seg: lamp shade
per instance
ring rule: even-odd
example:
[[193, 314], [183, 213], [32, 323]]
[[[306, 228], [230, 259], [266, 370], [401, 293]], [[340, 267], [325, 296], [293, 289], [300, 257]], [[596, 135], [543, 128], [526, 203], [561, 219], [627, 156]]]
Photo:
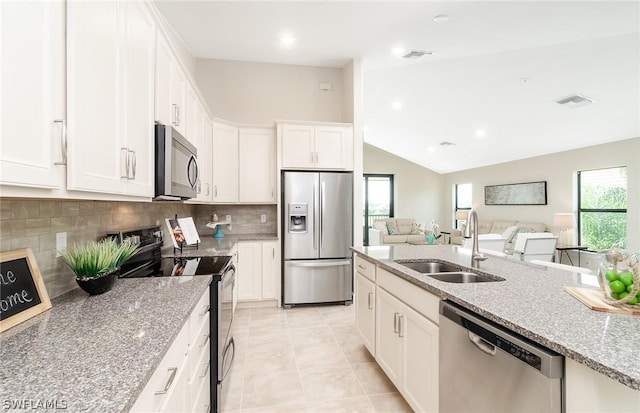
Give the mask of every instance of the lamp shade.
[[468, 211], [466, 210], [457, 210], [455, 214], [456, 221], [457, 220], [467, 220], [468, 216]]
[[564, 229], [573, 228], [576, 226], [576, 219], [574, 213], [554, 213], [554, 219], [553, 224], [555, 227]]

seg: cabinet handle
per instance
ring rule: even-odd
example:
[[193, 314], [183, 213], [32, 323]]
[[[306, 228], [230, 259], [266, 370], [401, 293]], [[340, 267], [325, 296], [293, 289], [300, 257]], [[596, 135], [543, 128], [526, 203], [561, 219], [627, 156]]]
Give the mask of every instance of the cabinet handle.
[[272, 251], [272, 259], [275, 259], [275, 248], [273, 248]]
[[202, 364], [206, 364], [205, 370], [204, 370], [203, 374], [198, 377], [202, 378], [206, 377], [206, 376], [209, 370], [210, 366], [210, 362], [206, 362], [208, 363], [204, 363]]
[[208, 343], [210, 338], [210, 334], [207, 334], [202, 336], [205, 337], [205, 338], [203, 342], [199, 347], [202, 348], [204, 348], [207, 344]]
[[210, 192], [210, 187], [209, 183], [206, 183], [206, 196], [209, 196]]
[[361, 265], [361, 264], [356, 265], [358, 266], [358, 268], [365, 270], [366, 270], [366, 267]]
[[373, 294], [374, 293], [370, 292], [368, 294], [368, 309], [373, 309], [372, 304], [372, 298]]
[[166, 394], [171, 386], [175, 378], [177, 371], [177, 367], [173, 367], [168, 369], [169, 373], [170, 371], [171, 373], [167, 381], [163, 390], [157, 391], [156, 390], [155, 394], [158, 395]]
[[[128, 148], [124, 147], [121, 147], [121, 174], [121, 178], [129, 179], [130, 164], [129, 159], [129, 152]], [[124, 161], [124, 165], [122, 165], [123, 160]], [[123, 168], [124, 170], [123, 172], [122, 170]]]
[[397, 313], [394, 313], [394, 333], [399, 333], [398, 324], [399, 326], [399, 313], [395, 312]]
[[311, 152], [311, 163], [313, 164], [315, 163], [315, 159], [314, 152]]
[[176, 105], [176, 109], [177, 117], [176, 116], [177, 122], [177, 126], [180, 126], [181, 122], [181, 119], [180, 106]]
[[137, 155], [136, 151], [132, 151], [133, 153], [132, 167], [133, 173], [133, 177], [134, 181], [136, 179], [137, 163]]
[[127, 168], [127, 179], [131, 180], [135, 180], [136, 170], [136, 156], [135, 151], [134, 151], [127, 149], [128, 162], [129, 168]]
[[201, 317], [205, 316], [210, 310], [210, 304], [209, 306], [208, 304], [203, 306], [203, 311], [198, 315]]
[[197, 189], [197, 194], [201, 194], [202, 192], [202, 187], [201, 182], [202, 181], [198, 180]]
[[217, 185], [214, 185], [214, 197], [218, 198], [217, 197], [218, 195], [217, 186]]
[[315, 152], [315, 162], [316, 164], [319, 163], [319, 156], [318, 152]]
[[403, 329], [404, 324], [403, 319], [404, 321], [404, 316], [400, 316], [398, 319], [398, 329], [399, 337], [404, 337]]
[[54, 165], [67, 165], [67, 125], [65, 119], [57, 119], [52, 122], [57, 123], [61, 123], [62, 127], [61, 128], [61, 152], [62, 160], [59, 162], [54, 162]]

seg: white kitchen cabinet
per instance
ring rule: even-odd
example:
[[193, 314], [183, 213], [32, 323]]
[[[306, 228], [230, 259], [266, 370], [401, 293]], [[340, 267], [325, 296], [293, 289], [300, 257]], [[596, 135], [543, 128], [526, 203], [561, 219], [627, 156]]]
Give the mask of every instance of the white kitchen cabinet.
[[263, 242], [240, 242], [237, 244], [238, 248], [237, 265], [237, 280], [238, 302], [273, 301], [280, 302], [280, 258], [279, 243], [276, 241], [265, 241]]
[[204, 110], [202, 110], [201, 123], [201, 136], [200, 143], [198, 146], [198, 163], [200, 174], [197, 200], [203, 202], [210, 203], [213, 199], [212, 169], [213, 145], [213, 124], [211, 120]]
[[375, 356], [375, 311], [376, 301], [375, 284], [359, 272], [356, 272], [355, 283], [356, 326], [356, 328], [362, 339], [364, 344], [371, 354]]
[[189, 317], [132, 407], [131, 412], [177, 412], [208, 411], [204, 406], [210, 407], [210, 394], [205, 388], [209, 388], [210, 364], [209, 296], [209, 289], [201, 297]]
[[339, 125], [282, 124], [279, 129], [280, 137], [282, 168], [303, 169], [322, 169], [353, 170], [353, 126]]
[[378, 287], [376, 291], [376, 360], [380, 366], [394, 384], [399, 388], [401, 383], [402, 366], [403, 360], [402, 354], [403, 346], [403, 340], [399, 333], [399, 319], [402, 313], [402, 302], [395, 297], [384, 290]]
[[64, 163], [65, 127], [63, 121], [66, 117], [65, 93], [65, 5], [63, 1], [38, 2], [34, 1], [2, 1], [0, 5], [0, 37], [2, 41], [0, 49], [0, 97], [0, 184], [54, 189], [62, 187], [64, 166], [55, 165]]
[[238, 247], [237, 278], [238, 301], [253, 301], [262, 299], [262, 245], [258, 242], [239, 242]]
[[278, 242], [275, 241], [271, 242], [262, 242], [262, 300], [269, 299], [280, 300], [280, 261], [279, 246]]
[[238, 203], [238, 164], [239, 160], [238, 155], [238, 128], [234, 126], [214, 121], [213, 130], [213, 150], [212, 165], [213, 203]]
[[239, 128], [239, 203], [276, 203], [276, 142], [274, 133], [272, 128]]
[[67, 189], [153, 197], [153, 90], [155, 43], [155, 23], [147, 4], [140, 2], [119, 1], [115, 2], [67, 2], [67, 90], [68, 132]]
[[202, 128], [201, 120], [203, 111], [196, 92], [194, 88], [187, 84], [185, 91], [185, 111], [184, 115], [185, 119], [185, 131], [182, 135], [199, 149], [201, 144]]
[[164, 35], [158, 29], [156, 39], [155, 93], [155, 120], [161, 124], [174, 126], [178, 132], [184, 136], [186, 132], [185, 105], [186, 107], [186, 87], [187, 83], [186, 76], [179, 62], [172, 51], [168, 41]]

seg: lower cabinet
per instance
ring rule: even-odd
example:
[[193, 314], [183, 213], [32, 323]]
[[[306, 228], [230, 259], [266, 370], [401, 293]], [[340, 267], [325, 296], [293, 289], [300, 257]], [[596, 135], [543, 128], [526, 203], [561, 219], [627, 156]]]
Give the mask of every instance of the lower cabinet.
[[[439, 372], [438, 366], [439, 350], [439, 306], [440, 298], [417, 286], [379, 267], [375, 267], [375, 282], [358, 270], [355, 274], [356, 304], [356, 327], [366, 346], [375, 356], [376, 361], [402, 395], [413, 410], [421, 412], [438, 412]], [[360, 257], [356, 257], [357, 264]]]
[[375, 291], [375, 284], [359, 272], [356, 272], [355, 283], [356, 326], [356, 328], [365, 345], [371, 354], [375, 356], [375, 324], [376, 320], [375, 315], [376, 298]]
[[162, 360], [154, 372], [129, 412], [204, 412], [209, 411], [211, 406], [209, 385], [210, 369], [210, 356], [209, 291], [207, 290], [200, 299], [198, 303]]
[[251, 302], [274, 301], [280, 302], [280, 288], [279, 243], [276, 241], [265, 241], [263, 242], [239, 242], [237, 245], [237, 286], [238, 296], [237, 298], [239, 302]]

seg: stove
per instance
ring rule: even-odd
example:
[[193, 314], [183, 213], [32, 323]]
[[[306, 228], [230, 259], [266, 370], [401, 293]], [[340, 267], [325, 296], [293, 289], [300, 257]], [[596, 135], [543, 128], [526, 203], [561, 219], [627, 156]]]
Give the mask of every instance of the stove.
[[218, 413], [222, 411], [223, 399], [228, 398], [229, 385], [228, 374], [235, 358], [235, 342], [232, 332], [232, 326], [236, 304], [236, 280], [235, 269], [230, 256], [185, 257], [181, 256], [163, 258], [161, 252], [163, 241], [162, 232], [159, 226], [125, 231], [109, 232], [106, 237], [121, 242], [128, 240], [138, 245], [136, 252], [126, 263], [121, 266], [120, 278], [158, 277], [211, 275], [213, 279], [210, 288], [209, 322], [210, 326], [210, 355], [209, 362], [211, 367], [210, 380], [211, 399], [209, 403], [211, 412]]

